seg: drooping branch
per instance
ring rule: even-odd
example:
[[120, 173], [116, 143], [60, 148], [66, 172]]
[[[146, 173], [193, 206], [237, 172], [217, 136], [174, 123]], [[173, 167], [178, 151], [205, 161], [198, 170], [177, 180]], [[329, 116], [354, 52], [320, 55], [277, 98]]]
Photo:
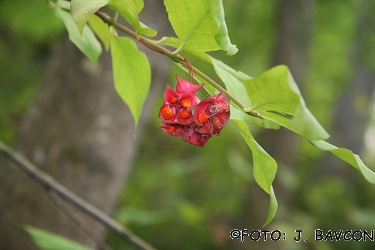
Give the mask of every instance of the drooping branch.
[[255, 110], [251, 107], [249, 107], [242, 102], [237, 98], [231, 94], [224, 88], [217, 83], [201, 71], [195, 67], [186, 62], [186, 59], [181, 55], [171, 51], [152, 40], [142, 36], [138, 36], [134, 31], [124, 26], [117, 22], [112, 18], [105, 13], [98, 11], [95, 14], [99, 17], [106, 23], [110, 25], [123, 32], [129, 36], [137, 40], [142, 44], [148, 48], [159, 53], [164, 55], [168, 57], [176, 63], [183, 66], [190, 71], [190, 69], [218, 90], [225, 93], [224, 94], [247, 114], [258, 118], [263, 119], [263, 117]]
[[35, 165], [18, 153], [9, 147], [5, 145], [0, 140], [0, 153], [5, 157], [9, 159], [16, 164], [18, 168], [24, 172], [38, 183], [43, 186], [48, 190], [52, 190], [60, 196], [78, 208], [86, 214], [90, 216], [113, 231], [126, 241], [141, 250], [155, 250], [155, 248], [150, 245], [119, 223], [103, 212], [81, 198], [51, 177], [51, 176], [40, 170]]

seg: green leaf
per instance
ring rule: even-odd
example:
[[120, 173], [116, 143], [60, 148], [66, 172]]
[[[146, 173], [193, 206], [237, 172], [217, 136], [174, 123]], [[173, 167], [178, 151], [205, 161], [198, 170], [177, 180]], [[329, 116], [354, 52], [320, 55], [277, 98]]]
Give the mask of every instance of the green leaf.
[[136, 4], [133, 0], [109, 0], [108, 5], [111, 9], [117, 12], [126, 20], [133, 26], [138, 36], [143, 34], [149, 36], [155, 36], [157, 32], [154, 30], [139, 22], [138, 13], [142, 10], [138, 8], [142, 7], [138, 0]]
[[188, 52], [196, 56], [201, 59], [206, 61], [214, 66], [214, 69], [216, 73], [225, 85], [227, 91], [241, 101], [245, 105], [250, 107], [251, 103], [249, 98], [246, 92], [246, 88], [242, 82], [242, 78], [246, 76], [248, 79], [252, 79], [243, 73], [235, 70], [221, 61], [212, 57], [205, 53], [201, 52], [193, 51]]
[[98, 10], [102, 7], [108, 4], [108, 0], [72, 0], [70, 4], [71, 13], [74, 21], [75, 22], [80, 33], [82, 34], [83, 29], [86, 24], [92, 15]]
[[80, 34], [69, 12], [66, 11], [59, 8], [55, 8], [54, 11], [57, 16], [62, 19], [67, 29], [69, 34], [69, 39], [97, 66], [98, 59], [102, 51], [101, 46], [99, 42], [92, 31], [88, 26], [85, 26], [82, 33], [82, 37]]
[[228, 92], [234, 96], [247, 106], [251, 106], [251, 102], [247, 94], [246, 93], [246, 89], [244, 85], [241, 81], [239, 77], [239, 72], [233, 69], [227, 65], [223, 63], [223, 62], [212, 57], [209, 57], [214, 67], [216, 74], [218, 75], [225, 85]]
[[233, 120], [237, 120], [244, 121], [245, 117], [244, 112], [241, 110], [236, 106], [234, 106], [231, 102], [230, 107], [230, 119]]
[[167, 45], [172, 47], [177, 48], [180, 46], [181, 42], [178, 38], [172, 37], [164, 37], [158, 41], [156, 41], [157, 43]]
[[278, 130], [280, 128], [280, 124], [277, 123], [267, 119], [260, 119], [256, 117], [248, 115], [244, 112], [241, 110], [243, 112], [244, 116], [244, 120], [248, 122], [257, 127], [263, 128], [270, 129]]
[[210, 13], [213, 18], [216, 22], [219, 28], [217, 33], [215, 37], [215, 40], [222, 50], [227, 51], [228, 56], [229, 55], [233, 55], [237, 53], [238, 51], [236, 45], [231, 44], [230, 37], [229, 39], [227, 27], [225, 22], [225, 18], [223, 5], [222, 0], [209, 0]]
[[276, 175], [277, 168], [277, 164], [275, 160], [255, 141], [247, 125], [244, 121], [234, 119], [233, 122], [236, 126], [244, 138], [250, 148], [252, 152], [253, 158], [253, 165], [254, 177], [259, 186], [266, 192], [270, 194], [270, 188], [274, 179]]
[[215, 20], [210, 15], [210, 8], [207, 1], [197, 0], [182, 0], [178, 1], [174, 0], [165, 0], [164, 3], [168, 13], [168, 17], [176, 34], [180, 41], [180, 46], [176, 51], [176, 53], [183, 49], [203, 51], [211, 51], [218, 50], [221, 48], [216, 41], [215, 37], [219, 30], [219, 28]]
[[316, 140], [326, 139], [330, 136], [317, 121], [315, 118], [307, 108], [296, 83], [295, 82], [289, 70], [286, 66], [278, 66], [273, 68], [253, 79], [243, 79], [243, 82], [254, 109], [256, 109], [264, 118], [279, 124], [309, 139]]
[[253, 172], [254, 178], [258, 185], [266, 192], [270, 195], [270, 205], [268, 214], [267, 219], [265, 225], [269, 223], [274, 217], [276, 213], [278, 205], [272, 186], [272, 183], [276, 175], [277, 169], [277, 164], [275, 160], [255, 141], [247, 125], [244, 121], [233, 119], [232, 121], [238, 129], [248, 145], [252, 152], [253, 160]]
[[25, 230], [30, 234], [33, 240], [37, 245], [39, 247], [44, 250], [67, 250], [65, 249], [74, 250], [94, 250], [91, 248], [83, 245], [79, 243], [63, 237], [44, 230], [39, 229], [31, 226], [25, 226]]
[[106, 51], [108, 51], [110, 46], [110, 41], [112, 37], [112, 35], [110, 32], [108, 24], [104, 23], [101, 18], [100, 18], [95, 15], [92, 15], [88, 22], [91, 28], [97, 36], [102, 42], [104, 46]]
[[278, 205], [274, 191], [272, 186], [271, 185], [270, 192], [270, 203], [268, 215], [265, 224], [262, 226], [266, 226], [269, 222], [273, 221], [272, 220], [275, 216], [277, 211]]
[[179, 52], [183, 49], [193, 51], [212, 51], [221, 49], [227, 52], [228, 55], [234, 55], [238, 50], [235, 45], [231, 44], [228, 34], [227, 28], [224, 17], [224, 11], [222, 3], [222, 0], [210, 0], [206, 1], [196, 0], [183, 0], [181, 1], [167, 0], [164, 1], [168, 14], [169, 19], [176, 34], [179, 40], [179, 46], [175, 53]]
[[138, 50], [136, 44], [131, 39], [124, 37], [113, 37], [111, 40], [111, 51], [115, 86], [116, 90], [120, 96], [128, 106], [133, 116], [136, 127], [140, 116], [141, 115], [142, 109], [148, 93], [151, 80], [151, 69], [146, 55]]
[[138, 10], [138, 13], [141, 12], [142, 8], [143, 10], [144, 5], [144, 1], [142, 0], [133, 0], [133, 1], [136, 6]]
[[60, 7], [62, 9], [69, 10], [70, 12], [70, 2], [69, 2], [65, 0], [57, 0], [56, 3], [56, 7]]
[[322, 150], [330, 152], [351, 165], [360, 171], [367, 181], [368, 181], [373, 184], [375, 184], [375, 173], [371, 170], [364, 164], [359, 156], [360, 155], [355, 154], [351, 151], [345, 148], [339, 148], [322, 140], [309, 140], [310, 143], [314, 146]]
[[141, 27], [140, 32], [140, 34], [147, 36], [152, 37], [156, 36], [157, 32], [157, 31], [149, 27], [143, 23], [141, 22], [139, 22]]

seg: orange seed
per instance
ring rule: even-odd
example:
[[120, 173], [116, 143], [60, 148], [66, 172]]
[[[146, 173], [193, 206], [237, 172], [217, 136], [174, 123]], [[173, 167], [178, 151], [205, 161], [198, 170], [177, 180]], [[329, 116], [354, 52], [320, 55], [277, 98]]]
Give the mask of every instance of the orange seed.
[[192, 104], [191, 106], [191, 101], [187, 99], [182, 99], [180, 102], [180, 103], [183, 107], [188, 109], [191, 108]]
[[203, 123], [210, 117], [205, 113], [203, 112], [198, 115], [198, 119], [199, 123]]
[[186, 119], [190, 118], [192, 114], [189, 112], [183, 110], [183, 111], [180, 112], [179, 115], [181, 118]]
[[164, 106], [161, 111], [161, 113], [164, 118], [168, 120], [174, 117], [175, 114], [174, 113], [170, 106]]
[[170, 133], [171, 133], [176, 129], [173, 127], [169, 127], [171, 128], [167, 128], [166, 131]]

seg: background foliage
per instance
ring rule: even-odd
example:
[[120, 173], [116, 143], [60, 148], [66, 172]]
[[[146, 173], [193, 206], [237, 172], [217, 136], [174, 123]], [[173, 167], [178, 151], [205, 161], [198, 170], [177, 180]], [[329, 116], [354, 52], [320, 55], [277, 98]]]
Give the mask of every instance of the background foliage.
[[[196, 148], [166, 135], [158, 128], [160, 121], [156, 115], [150, 118], [150, 125], [141, 145], [138, 156], [119, 201], [115, 217], [157, 248], [168, 249], [226, 249], [230, 243], [229, 231], [237, 226], [247, 194], [246, 186], [252, 181], [251, 153], [232, 124], [223, 130], [221, 137], [201, 148]], [[278, 229], [283, 231], [301, 229], [311, 232], [318, 228], [325, 230], [353, 229], [357, 228], [370, 230], [375, 228], [375, 202], [373, 198], [374, 186], [364, 181], [360, 173], [345, 165], [348, 171], [337, 176], [327, 173], [321, 174], [317, 167], [325, 153], [313, 148], [303, 138], [299, 144], [294, 172], [279, 167], [277, 178], [285, 185], [290, 200], [286, 206], [281, 203], [278, 213], [269, 228]], [[3, 34], [0, 41], [0, 80], [1, 84], [0, 101], [0, 138], [7, 143], [11, 143], [19, 121], [36, 88], [51, 49], [62, 34], [63, 26], [43, 1], [23, 0], [16, 3], [0, 2], [1, 30]], [[350, 57], [358, 35], [357, 26], [359, 0], [316, 1], [313, 35], [309, 47], [308, 69], [305, 86], [301, 90], [309, 108], [323, 126], [334, 137], [335, 131], [330, 130], [334, 117], [334, 104], [351, 84], [354, 68]], [[277, 1], [237, 1], [229, 0], [224, 2], [229, 33], [232, 41], [240, 50], [240, 55], [225, 58], [225, 53], [213, 53], [232, 67], [255, 76], [270, 67], [276, 36], [276, 25]], [[341, 242], [311, 242], [311, 247], [322, 249], [372, 249], [373, 242]], [[373, 58], [374, 33], [367, 33], [368, 49], [363, 55], [369, 68], [374, 69]], [[108, 242], [116, 249], [130, 249], [114, 235], [108, 234]], [[363, 147], [363, 152], [367, 155], [366, 164], [374, 170], [374, 156]], [[285, 249], [305, 249], [289, 240], [284, 242]], [[193, 62], [203, 69], [209, 74], [210, 69], [202, 62]], [[175, 72], [182, 73], [173, 67], [169, 83], [173, 85]], [[154, 115], [158, 113], [158, 107], [155, 107]], [[254, 128], [255, 136], [260, 129]], [[368, 7], [375, 11], [373, 4]]]

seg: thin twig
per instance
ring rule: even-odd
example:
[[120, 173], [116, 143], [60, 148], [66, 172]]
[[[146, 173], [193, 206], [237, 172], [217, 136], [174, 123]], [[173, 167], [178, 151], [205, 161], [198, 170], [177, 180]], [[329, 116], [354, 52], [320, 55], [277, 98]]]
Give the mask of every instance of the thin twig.
[[55, 190], [51, 189], [48, 192], [48, 193], [50, 197], [57, 207], [67, 216], [78, 226], [85, 232], [88, 237], [90, 237], [101, 250], [111, 250], [110, 246], [109, 246], [103, 241], [102, 237], [98, 235], [84, 219], [76, 213], [70, 208], [66, 206], [64, 202], [56, 192]]
[[46, 188], [54, 190], [56, 193], [74, 205], [85, 213], [92, 217], [107, 227], [112, 230], [122, 238], [131, 244], [139, 249], [144, 250], [155, 250], [155, 248], [150, 245], [122, 225], [100, 210], [84, 200], [78, 196], [61, 184], [52, 178], [51, 176], [40, 170], [31, 162], [9, 147], [5, 145], [0, 141], [0, 151], [4, 156], [8, 158], [17, 165], [19, 169], [26, 173], [27, 175]]

